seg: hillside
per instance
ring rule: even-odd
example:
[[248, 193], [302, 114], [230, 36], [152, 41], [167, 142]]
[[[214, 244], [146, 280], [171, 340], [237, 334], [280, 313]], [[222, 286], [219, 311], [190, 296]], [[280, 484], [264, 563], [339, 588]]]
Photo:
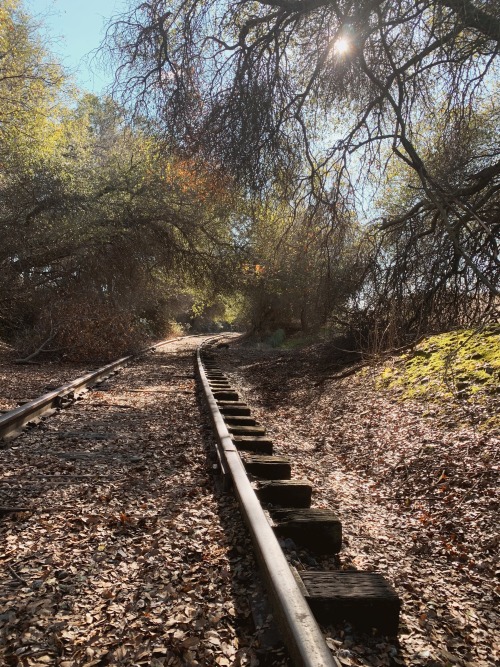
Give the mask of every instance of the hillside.
[[344, 665], [495, 665], [495, 638], [498, 634], [498, 620], [494, 613], [498, 592], [494, 585], [498, 544], [498, 464], [500, 431], [497, 419], [499, 404], [499, 329], [491, 328], [476, 334], [467, 331], [426, 339], [412, 352], [364, 365], [358, 360], [346, 367], [332, 361], [339, 352], [328, 345], [314, 345], [295, 351], [257, 349], [251, 345], [236, 347], [220, 354], [261, 421], [266, 425], [279, 453], [291, 457], [295, 475], [314, 481], [314, 505], [336, 510], [344, 525], [344, 546], [340, 556], [340, 567], [379, 570], [392, 582], [403, 600], [402, 625], [399, 644], [386, 644], [386, 661], [377, 663], [378, 642], [373, 652], [347, 628], [331, 628], [331, 641], [344, 651]]

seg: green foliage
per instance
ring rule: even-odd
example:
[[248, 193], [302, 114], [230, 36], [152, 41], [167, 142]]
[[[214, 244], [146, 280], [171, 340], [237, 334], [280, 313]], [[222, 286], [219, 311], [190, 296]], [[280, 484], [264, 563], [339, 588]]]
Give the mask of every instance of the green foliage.
[[[17, 344], [26, 353], [50, 337], [50, 348], [80, 359], [86, 355], [108, 357], [112, 349], [116, 355], [131, 348], [146, 335], [169, 335], [183, 292], [199, 293], [199, 303], [213, 303], [216, 292], [230, 292], [232, 268], [236, 262], [231, 226], [234, 196], [225, 180], [204, 165], [182, 157], [160, 140], [146, 122], [130, 123], [121, 107], [110, 99], [87, 95], [75, 98], [63, 87], [63, 80], [37, 36], [36, 27], [16, 0], [0, 0], [0, 92], [5, 103], [0, 110], [0, 334]], [[84, 347], [66, 335], [67, 313], [73, 313], [73, 332], [81, 328]], [[100, 333], [100, 318], [105, 334]]]
[[318, 340], [324, 340], [325, 336], [320, 332], [316, 332], [311, 334], [305, 335], [300, 334], [295, 334], [287, 338], [283, 342], [282, 347], [287, 350], [299, 350], [313, 344], [318, 343]]
[[[350, 330], [354, 343], [372, 351], [406, 344], [426, 332], [473, 325], [492, 312], [499, 295], [500, 267], [498, 261], [500, 169], [498, 94], [500, 19], [494, 2], [436, 0], [363, 2], [319, 0], [313, 2], [208, 0], [171, 0], [166, 11], [164, 0], [136, 3], [108, 30], [109, 51], [119, 62], [118, 90], [140, 110], [146, 109], [193, 154], [202, 156], [242, 183], [249, 200], [253, 197], [244, 262], [244, 290], [247, 297], [247, 321], [258, 331], [316, 329], [328, 320]], [[372, 221], [365, 235], [358, 226], [358, 221]], [[347, 48], [339, 50], [339, 37]]]
[[342, 313], [359, 288], [363, 276], [364, 258], [362, 234], [355, 218], [346, 214], [334, 229], [331, 225], [331, 215], [328, 209], [302, 207], [294, 210], [280, 193], [275, 193], [253, 210], [253, 223], [249, 231], [248, 262], [243, 266], [247, 304], [247, 316], [254, 330], [259, 334], [268, 334], [278, 329], [284, 329], [288, 334], [300, 330], [304, 332], [318, 330], [333, 316]]
[[21, 0], [0, 0], [0, 140], [5, 151], [5, 144], [12, 147], [19, 142], [26, 147], [29, 142], [35, 142], [35, 150], [42, 150], [42, 140], [47, 137], [46, 130], [50, 122], [58, 92], [63, 81], [61, 68], [50, 61], [49, 55], [37, 33], [37, 27], [24, 10]]
[[286, 335], [284, 329], [278, 329], [271, 334], [266, 340], [266, 344], [273, 348], [277, 348], [282, 346], [285, 340]]
[[181, 336], [185, 334], [185, 330], [180, 323], [176, 321], [171, 319], [169, 320], [165, 329], [163, 333], [163, 337], [167, 338]]
[[380, 386], [399, 391], [404, 398], [413, 398], [431, 400], [454, 397], [464, 400], [473, 397], [476, 401], [484, 395], [498, 393], [500, 385], [500, 325], [491, 325], [480, 329], [473, 329], [454, 331], [427, 338], [415, 348], [413, 352], [397, 358], [393, 365], [384, 369], [379, 378]]
[[241, 320], [245, 304], [245, 297], [241, 292], [236, 291], [226, 296], [222, 296], [221, 300], [224, 309], [223, 316], [223, 320], [229, 324], [238, 326]]

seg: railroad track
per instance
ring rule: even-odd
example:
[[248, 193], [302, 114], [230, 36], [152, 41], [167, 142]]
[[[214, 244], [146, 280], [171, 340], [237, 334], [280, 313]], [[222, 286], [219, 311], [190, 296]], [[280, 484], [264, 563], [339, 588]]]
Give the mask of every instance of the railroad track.
[[[50, 391], [31, 401], [26, 402], [17, 408], [0, 415], [0, 442], [5, 442], [18, 436], [27, 424], [35, 425], [40, 417], [52, 415], [56, 410], [67, 406], [76, 400], [91, 387], [105, 380], [136, 358], [142, 355], [156, 350], [171, 343], [171, 340], [166, 340], [149, 347], [136, 355], [130, 355], [121, 358], [74, 380]], [[182, 340], [193, 337], [180, 337], [174, 340]]]
[[266, 429], [251, 416], [251, 410], [217, 363], [217, 349], [208, 341], [197, 351], [197, 369], [216, 436], [219, 465], [226, 486], [233, 486], [261, 566], [279, 625], [294, 663], [298, 665], [338, 665], [326, 646], [316, 620], [327, 625], [347, 620], [363, 631], [377, 631], [393, 636], [398, 633], [400, 600], [391, 586], [380, 574], [372, 572], [330, 570], [326, 571], [311, 570], [299, 572], [290, 567], [277, 539], [278, 535], [290, 539], [317, 554], [337, 554], [341, 549], [342, 527], [338, 518], [330, 511], [311, 508], [312, 488], [308, 480], [291, 480], [291, 460], [273, 453], [273, 443], [266, 434]]
[[[6, 573], [0, 618], [9, 664], [98, 665], [115, 658], [125, 664], [196, 664], [233, 664], [230, 643], [222, 641], [218, 627], [226, 621], [227, 613], [205, 614], [202, 621], [191, 609], [232, 604], [223, 599], [233, 555], [218, 555], [223, 578], [216, 585], [222, 600], [211, 601], [209, 555], [228, 541], [221, 526], [216, 528], [217, 545], [202, 539], [223, 516], [234, 532], [235, 511], [215, 510], [204, 453], [196, 450], [197, 426], [183, 427], [181, 418], [192, 419], [196, 406], [187, 352], [177, 358], [163, 351], [140, 364], [127, 357], [69, 384], [0, 418], [0, 426], [9, 439], [44, 413], [54, 415], [5, 449], [0, 494], [9, 500], [0, 501], [10, 518], [4, 532]], [[300, 576], [291, 570], [274, 534], [309, 543], [310, 548], [335, 554], [341, 547], [341, 527], [337, 517], [309, 509], [311, 490], [309, 483], [290, 479], [291, 463], [272, 454], [272, 444], [218, 366], [212, 351], [198, 351], [197, 368], [216, 433], [218, 461], [227, 485], [233, 484], [288, 652], [295, 665], [340, 665], [326, 645], [314, 614], [323, 622], [339, 618], [339, 606], [373, 625], [373, 608], [380, 615], [380, 604], [385, 604], [386, 630], [395, 631], [397, 598], [379, 582], [377, 599], [372, 581], [364, 581], [364, 608], [358, 593], [355, 612], [345, 601], [360, 582], [333, 582], [327, 572]], [[118, 593], [108, 572], [110, 566], [129, 564], [136, 586], [123, 582]], [[69, 405], [94, 382], [100, 382], [92, 400], [79, 402], [73, 407], [70, 428], [66, 425], [69, 412], [61, 413], [58, 408]], [[101, 635], [105, 623], [122, 623], [128, 615], [132, 619], [110, 643]], [[54, 623], [48, 623], [46, 614], [39, 623], [48, 639], [40, 637], [30, 604], [52, 614]], [[167, 595], [181, 581], [182, 612]], [[251, 664], [251, 645], [235, 656], [241, 664]], [[164, 565], [167, 574], [157, 571], [158, 556], [176, 563], [174, 570]], [[173, 403], [180, 423], [162, 423], [169, 413]], [[111, 375], [128, 362], [132, 376]], [[142, 651], [128, 640], [128, 633], [141, 637]], [[160, 644], [153, 642], [162, 623], [167, 629]], [[236, 560], [248, 557], [245, 548], [238, 543]], [[192, 349], [195, 341], [188, 336], [182, 344]], [[234, 569], [238, 577], [246, 577], [239, 563]], [[87, 610], [82, 623], [77, 607]], [[50, 523], [53, 515], [65, 525]], [[204, 573], [187, 577], [195, 569]], [[224, 650], [219, 656], [217, 640]]]

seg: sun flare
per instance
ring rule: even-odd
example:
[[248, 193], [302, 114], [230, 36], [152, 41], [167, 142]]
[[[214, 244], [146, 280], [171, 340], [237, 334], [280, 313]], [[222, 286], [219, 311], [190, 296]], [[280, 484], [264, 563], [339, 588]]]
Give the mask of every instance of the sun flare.
[[335, 41], [334, 46], [334, 54], [340, 56], [346, 55], [350, 49], [350, 44], [349, 40], [345, 37], [340, 37]]

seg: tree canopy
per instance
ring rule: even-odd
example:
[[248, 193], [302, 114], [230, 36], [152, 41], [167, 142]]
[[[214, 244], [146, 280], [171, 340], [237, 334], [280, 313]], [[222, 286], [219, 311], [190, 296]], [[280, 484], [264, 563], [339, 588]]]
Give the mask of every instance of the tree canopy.
[[65, 309], [109, 313], [148, 327], [189, 291], [192, 303], [219, 306], [216, 295], [245, 295], [247, 318], [260, 327], [318, 327], [331, 319], [357, 329], [358, 340], [380, 340], [402, 342], [424, 331], [472, 323], [495, 312], [498, 305], [500, 208], [499, 69], [500, 9], [494, 0], [369, 0], [354, 3], [347, 0], [166, 0], [130, 1], [129, 9], [110, 24], [103, 52], [116, 64], [115, 96], [102, 99], [69, 91], [62, 71], [38, 36], [37, 27], [18, 0], [0, 0], [0, 268], [0, 327], [10, 333], [27, 321], [38, 322], [47, 335], [53, 319], [63, 322]]
[[[209, 304], [215, 293], [227, 290], [227, 277], [236, 260], [232, 232], [233, 195], [226, 181], [198, 162], [186, 159], [161, 142], [154, 127], [144, 119], [130, 123], [122, 106], [109, 98], [71, 92], [59, 67], [51, 62], [50, 52], [41, 45], [36, 26], [17, 0], [1, 0], [0, 5], [1, 78], [0, 95], [6, 101], [0, 108], [0, 333], [28, 350], [44, 340], [55, 339], [54, 346], [64, 350], [74, 347], [74, 319], [89, 351], [92, 346], [97, 356], [113, 356], [126, 346], [139, 344], [145, 335], [162, 335], [184, 292]], [[112, 329], [130, 334], [113, 336]], [[28, 331], [26, 344], [18, 337]], [[108, 321], [108, 334], [99, 334]]]
[[[262, 0], [238, 3], [231, 0], [152, 0], [135, 5], [109, 28], [108, 45], [118, 60], [117, 89], [142, 112], [154, 113], [185, 150], [200, 155], [229, 171], [251, 190], [261, 192], [278, 180], [292, 188], [287, 198], [317, 206], [329, 205], [331, 227], [342, 224], [346, 211], [370, 209], [376, 187], [392, 169], [406, 172], [410, 194], [398, 210], [392, 201], [378, 216], [369, 211], [381, 229], [409, 236], [412, 251], [423, 239], [438, 249], [445, 243], [456, 275], [461, 276], [463, 289], [484, 291], [498, 296], [498, 197], [500, 170], [498, 133], [478, 131], [478, 118], [488, 116], [488, 128], [498, 127], [498, 58], [500, 39], [500, 7], [492, 0], [427, 0], [419, 1], [369, 0], [362, 2], [327, 0]], [[444, 284], [449, 280], [445, 270], [436, 279]]]

